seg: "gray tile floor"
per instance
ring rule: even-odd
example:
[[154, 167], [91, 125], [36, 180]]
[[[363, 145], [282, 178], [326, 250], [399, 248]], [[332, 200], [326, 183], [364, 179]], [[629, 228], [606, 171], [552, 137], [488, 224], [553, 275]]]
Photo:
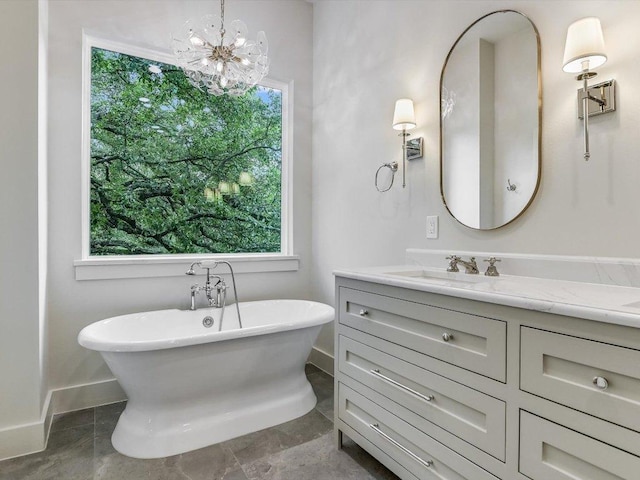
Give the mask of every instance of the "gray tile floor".
[[42, 452], [0, 462], [0, 479], [5, 480], [105, 480], [109, 479], [126, 480], [326, 480], [397, 480], [397, 477], [346, 437], [343, 450], [337, 451], [332, 442], [333, 378], [312, 365], [307, 365], [307, 376], [315, 391], [318, 401], [316, 408], [306, 415], [290, 422], [215, 445], [180, 455], [152, 460], [133, 459], [117, 453], [111, 445], [110, 438], [125, 402], [59, 415], [54, 418], [47, 449]]

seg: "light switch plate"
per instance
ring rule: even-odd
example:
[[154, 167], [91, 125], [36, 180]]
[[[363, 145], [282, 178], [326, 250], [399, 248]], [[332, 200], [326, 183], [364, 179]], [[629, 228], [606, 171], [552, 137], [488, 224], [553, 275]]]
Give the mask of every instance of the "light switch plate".
[[438, 239], [438, 216], [427, 216], [427, 222], [426, 235], [428, 239]]

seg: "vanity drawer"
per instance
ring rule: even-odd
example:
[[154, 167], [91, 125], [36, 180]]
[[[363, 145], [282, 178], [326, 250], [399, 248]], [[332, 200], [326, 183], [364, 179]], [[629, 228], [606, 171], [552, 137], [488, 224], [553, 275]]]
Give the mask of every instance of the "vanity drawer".
[[[389, 351], [382, 351], [368, 346], [347, 337], [339, 336], [339, 371], [376, 391], [436, 425], [500, 460], [505, 461], [505, 403], [497, 399], [402, 360], [389, 353], [401, 354], [402, 347], [384, 342]], [[409, 419], [405, 419], [418, 428], [421, 427]]]
[[534, 480], [637, 480], [640, 476], [640, 458], [629, 453], [529, 413], [521, 409], [520, 414], [520, 472]]
[[340, 323], [460, 367], [503, 382], [506, 378], [506, 323], [502, 321], [463, 313], [423, 304], [346, 288], [340, 288]]
[[497, 480], [494, 476], [410, 425], [383, 408], [343, 384], [339, 382], [339, 415], [340, 419], [378, 448], [418, 478], [428, 480]]
[[[521, 389], [640, 432], [640, 351], [613, 345], [526, 327], [521, 327]], [[594, 384], [595, 379], [600, 379], [601, 388]], [[605, 388], [603, 380], [608, 384]]]

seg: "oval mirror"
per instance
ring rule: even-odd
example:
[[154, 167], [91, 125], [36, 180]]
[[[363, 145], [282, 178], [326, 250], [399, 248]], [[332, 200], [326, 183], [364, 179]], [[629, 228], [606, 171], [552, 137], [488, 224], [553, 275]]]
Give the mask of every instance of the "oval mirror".
[[506, 225], [521, 215], [531, 202], [538, 188], [540, 176], [541, 106], [540, 43], [536, 26], [523, 14], [510, 10], [502, 10], [483, 16], [466, 29], [453, 45], [443, 67], [440, 84], [440, 156], [441, 194], [448, 211], [461, 223], [474, 229], [489, 230]]

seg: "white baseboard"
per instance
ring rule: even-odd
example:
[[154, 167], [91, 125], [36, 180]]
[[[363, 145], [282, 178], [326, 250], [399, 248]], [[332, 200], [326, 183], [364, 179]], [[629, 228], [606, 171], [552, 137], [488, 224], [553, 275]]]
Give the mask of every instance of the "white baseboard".
[[50, 390], [44, 403], [40, 420], [33, 423], [14, 426], [0, 430], [0, 461], [45, 450], [53, 415], [116, 402], [124, 400], [127, 398], [116, 379], [99, 382], [75, 386], [56, 390]]
[[45, 400], [40, 420], [32, 423], [13, 426], [0, 430], [0, 461], [24, 455], [41, 451], [45, 449], [49, 430], [52, 418], [51, 399], [51, 392], [49, 392]]
[[316, 366], [327, 373], [333, 376], [334, 374], [334, 357], [328, 353], [315, 347], [314, 346], [308, 358], [308, 362]]
[[107, 381], [78, 385], [52, 391], [52, 397], [53, 411], [55, 414], [79, 410], [125, 400], [127, 397], [115, 378]]

